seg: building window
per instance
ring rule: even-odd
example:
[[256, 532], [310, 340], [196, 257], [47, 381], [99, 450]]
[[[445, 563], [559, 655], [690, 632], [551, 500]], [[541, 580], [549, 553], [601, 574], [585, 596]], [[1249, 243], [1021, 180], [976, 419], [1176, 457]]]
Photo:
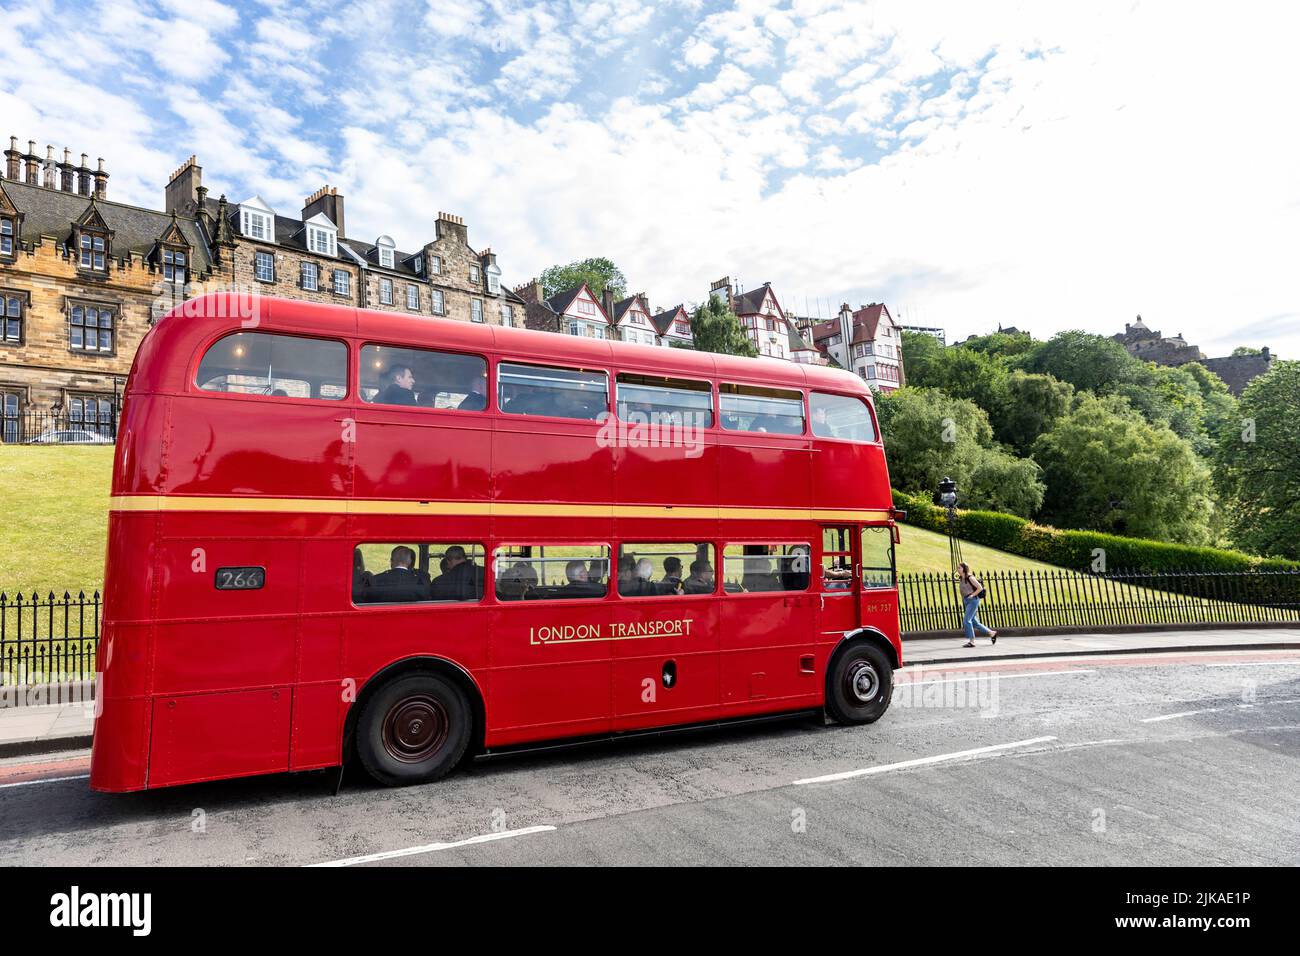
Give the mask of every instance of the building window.
[[311, 291], [318, 291], [319, 270], [317, 264], [312, 262], [301, 262], [301, 286], [304, 290]]
[[381, 278], [379, 287], [381, 304], [388, 305], [392, 305], [394, 300], [393, 297], [393, 284], [391, 279]]
[[408, 284], [406, 290], [406, 305], [409, 310], [418, 311], [420, 307], [419, 298], [419, 291], [417, 285]]
[[470, 281], [477, 284], [480, 280], [480, 273], [478, 265], [471, 265], [469, 271]]
[[6, 391], [0, 394], [0, 409], [3, 415], [3, 429], [0, 435], [6, 443], [17, 442], [21, 436], [20, 415], [21, 400], [19, 393]]
[[478, 323], [484, 322], [483, 308], [483, 304], [482, 300], [476, 299], [471, 299], [471, 321]]
[[106, 267], [107, 242], [105, 236], [86, 233], [82, 233], [79, 240], [80, 254], [80, 266], [85, 269], [91, 269], [97, 271], [104, 271]]
[[270, 217], [260, 213], [245, 209], [241, 211], [242, 215], [241, 232], [248, 238], [267, 241], [271, 239]]
[[24, 296], [8, 293], [0, 297], [0, 341], [12, 344], [17, 344], [22, 342], [24, 311]]
[[379, 247], [379, 263], [383, 268], [394, 268], [394, 250], [390, 248]]
[[271, 282], [275, 281], [274, 257], [270, 252], [256, 251], [254, 262], [254, 273], [256, 280], [264, 282]]
[[434, 314], [441, 315], [445, 314], [444, 299], [443, 292], [435, 289], [431, 291], [431, 309]]
[[15, 225], [15, 220], [9, 217], [0, 217], [0, 255], [10, 257], [14, 255]]
[[96, 305], [89, 305], [74, 303], [69, 310], [69, 347], [74, 351], [97, 352], [112, 352], [114, 345], [114, 309]]
[[313, 227], [308, 227], [308, 246], [311, 251], [318, 254], [330, 256], [335, 256], [335, 237], [329, 230]]
[[183, 286], [186, 282], [186, 275], [187, 257], [185, 252], [179, 250], [163, 249], [163, 268], [166, 281]]
[[442, 268], [442, 261], [440, 256], [430, 256], [430, 272], [433, 274], [441, 274]]
[[512, 306], [505, 304], [501, 304], [501, 317], [502, 325], [506, 327], [513, 327], [513, 311]]
[[94, 396], [75, 396], [69, 399], [68, 426], [70, 430], [84, 429], [110, 438], [113, 433], [114, 416], [113, 402], [111, 398]]
[[499, 277], [494, 274], [490, 273], [488, 275], [488, 291], [494, 295], [499, 293]]
[[340, 269], [334, 269], [332, 275], [334, 295], [350, 295], [350, 275], [347, 271]]
[[596, 311], [594, 302], [582, 300], [577, 303], [577, 308], [580, 313], [594, 315]]
[[674, 324], [674, 333], [678, 335], [685, 336], [690, 335], [690, 327], [688, 323], [683, 321], [676, 321]]

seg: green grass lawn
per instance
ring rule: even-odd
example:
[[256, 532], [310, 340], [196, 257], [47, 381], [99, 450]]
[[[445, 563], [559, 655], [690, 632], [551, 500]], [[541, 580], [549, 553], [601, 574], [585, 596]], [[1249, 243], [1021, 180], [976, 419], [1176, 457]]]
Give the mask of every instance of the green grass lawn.
[[60, 447], [26, 446], [0, 446], [0, 487], [4, 493], [5, 515], [0, 527], [0, 589], [12, 599], [19, 590], [26, 596], [34, 590], [43, 595], [53, 590], [61, 597], [64, 589], [85, 589], [88, 593], [102, 587], [113, 450], [112, 446]]
[[[901, 542], [896, 548], [896, 564], [899, 573], [946, 572], [950, 570], [949, 544], [947, 536], [908, 525], [902, 525], [900, 529]], [[1054, 566], [968, 542], [962, 542], [961, 547], [963, 558], [977, 575], [993, 571], [1059, 570]]]

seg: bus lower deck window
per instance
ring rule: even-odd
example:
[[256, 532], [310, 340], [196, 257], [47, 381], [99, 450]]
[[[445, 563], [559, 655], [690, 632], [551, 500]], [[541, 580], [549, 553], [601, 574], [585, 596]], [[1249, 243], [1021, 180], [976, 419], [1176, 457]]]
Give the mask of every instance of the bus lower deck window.
[[802, 591], [808, 588], [810, 581], [810, 566], [811, 547], [806, 543], [774, 544], [757, 543], [727, 545], [724, 549], [724, 590], [729, 593], [787, 591]]
[[477, 543], [422, 542], [412, 543], [361, 543], [353, 548], [351, 588], [353, 603], [360, 604], [479, 602], [482, 598], [484, 585], [484, 546]]
[[678, 543], [627, 543], [620, 545], [617, 575], [618, 593], [625, 597], [660, 597], [714, 593], [713, 548], [708, 542]]
[[494, 556], [495, 587], [497, 599], [502, 601], [590, 599], [602, 598], [608, 593], [609, 573], [609, 547], [604, 545], [511, 545], [498, 548]]

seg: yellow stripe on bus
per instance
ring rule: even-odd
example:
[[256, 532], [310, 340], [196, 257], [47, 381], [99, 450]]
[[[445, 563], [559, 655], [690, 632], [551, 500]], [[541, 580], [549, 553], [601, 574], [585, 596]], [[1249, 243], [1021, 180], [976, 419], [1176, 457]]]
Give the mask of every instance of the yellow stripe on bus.
[[366, 514], [528, 517], [661, 518], [702, 520], [735, 519], [842, 521], [876, 521], [889, 519], [891, 513], [887, 509], [858, 510], [609, 505], [586, 505], [534, 502], [416, 501], [408, 500], [169, 496], [115, 496], [110, 499], [110, 510], [122, 512], [197, 511], [264, 513]]

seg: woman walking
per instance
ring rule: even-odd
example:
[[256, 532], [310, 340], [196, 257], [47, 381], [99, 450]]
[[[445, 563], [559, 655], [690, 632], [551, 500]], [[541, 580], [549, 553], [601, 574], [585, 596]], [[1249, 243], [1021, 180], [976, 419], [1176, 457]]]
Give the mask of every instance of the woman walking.
[[997, 633], [980, 622], [977, 615], [980, 602], [986, 592], [981, 582], [975, 577], [966, 563], [962, 562], [958, 564], [959, 574], [959, 585], [963, 603], [963, 628], [967, 640], [963, 647], [974, 647], [975, 631], [979, 630], [982, 634], [991, 638], [991, 643], [996, 644]]

